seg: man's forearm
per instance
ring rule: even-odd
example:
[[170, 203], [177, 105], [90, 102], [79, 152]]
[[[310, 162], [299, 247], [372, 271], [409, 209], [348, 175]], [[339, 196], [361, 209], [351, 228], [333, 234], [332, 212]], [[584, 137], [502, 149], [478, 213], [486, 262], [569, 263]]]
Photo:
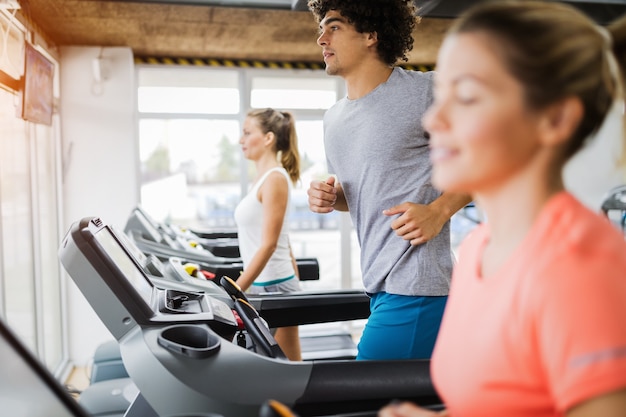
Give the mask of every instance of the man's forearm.
[[429, 205], [445, 216], [447, 222], [455, 213], [464, 207], [468, 204], [473, 200], [471, 196], [467, 194], [454, 193], [448, 192], [444, 192], [436, 199]]

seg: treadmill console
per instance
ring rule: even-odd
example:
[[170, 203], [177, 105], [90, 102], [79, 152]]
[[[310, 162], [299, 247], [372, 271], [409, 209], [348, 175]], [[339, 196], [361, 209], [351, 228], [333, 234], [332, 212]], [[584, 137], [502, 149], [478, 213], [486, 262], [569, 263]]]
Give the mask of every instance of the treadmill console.
[[232, 339], [237, 329], [237, 323], [232, 308], [224, 300], [203, 291], [194, 291], [172, 286], [171, 288], [155, 286], [150, 278], [154, 265], [131, 241], [98, 218], [85, 218], [73, 225], [65, 237], [58, 254], [64, 267], [113, 334], [118, 339], [136, 324], [144, 326], [185, 323], [206, 323], [223, 338]]

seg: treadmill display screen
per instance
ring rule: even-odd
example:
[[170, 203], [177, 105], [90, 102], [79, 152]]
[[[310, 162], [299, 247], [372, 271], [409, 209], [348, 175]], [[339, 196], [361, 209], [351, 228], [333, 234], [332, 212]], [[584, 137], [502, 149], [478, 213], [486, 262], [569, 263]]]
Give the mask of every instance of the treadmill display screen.
[[131, 241], [125, 233], [115, 235], [119, 238], [123, 245], [139, 263], [141, 265], [145, 265], [147, 257], [136, 245], [132, 240]]
[[148, 279], [134, 262], [127, 252], [122, 248], [121, 244], [113, 235], [107, 226], [98, 231], [95, 235], [96, 240], [109, 257], [116, 265], [122, 273], [124, 277], [148, 306], [151, 306], [153, 287]]
[[135, 210], [134, 214], [137, 219], [141, 224], [144, 229], [143, 231], [149, 234], [152, 240], [156, 242], [161, 242], [162, 236], [160, 232], [153, 224], [150, 220], [144, 213], [143, 211]]

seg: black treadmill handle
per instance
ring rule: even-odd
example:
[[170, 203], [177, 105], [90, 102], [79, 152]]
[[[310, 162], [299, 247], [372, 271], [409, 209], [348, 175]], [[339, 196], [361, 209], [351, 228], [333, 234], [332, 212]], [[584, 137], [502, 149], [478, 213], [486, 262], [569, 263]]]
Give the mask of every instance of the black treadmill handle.
[[242, 306], [242, 310], [243, 314], [244, 314], [251, 319], [255, 319], [260, 318], [260, 317], [257, 311], [254, 307], [255, 306], [251, 305], [249, 301], [243, 298], [235, 298], [234, 300], [235, 304], [239, 304]]
[[259, 411], [259, 417], [298, 417], [291, 409], [282, 403], [273, 399], [269, 399], [263, 403]]
[[245, 328], [255, 341], [266, 353], [269, 357], [283, 359], [287, 358], [268, 328], [265, 321], [260, 317], [257, 311], [247, 298], [237, 283], [227, 276], [222, 276], [220, 283], [233, 300], [235, 309], [244, 323]]
[[314, 361], [306, 392], [296, 403], [312, 403], [374, 399], [411, 398], [415, 397], [430, 398], [437, 398], [438, 396], [430, 377], [430, 360], [424, 359], [406, 359], [408, 360], [328, 361]]
[[234, 301], [234, 305], [235, 309], [243, 321], [247, 332], [251, 335], [254, 340], [265, 352], [269, 357], [287, 360], [287, 358], [264, 321], [258, 314], [256, 310], [248, 301], [237, 297]]
[[229, 295], [235, 299], [241, 299], [245, 301], [249, 304], [250, 303], [240, 286], [231, 278], [227, 276], [222, 276], [220, 280], [220, 284], [226, 291]]

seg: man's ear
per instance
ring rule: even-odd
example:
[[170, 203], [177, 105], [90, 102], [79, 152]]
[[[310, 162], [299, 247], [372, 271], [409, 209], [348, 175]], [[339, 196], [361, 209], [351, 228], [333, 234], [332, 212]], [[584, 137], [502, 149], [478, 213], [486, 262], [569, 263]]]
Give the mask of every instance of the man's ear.
[[377, 43], [378, 41], [378, 37], [377, 32], [368, 32], [367, 35], [367, 40], [369, 45], [373, 45]]
[[554, 104], [550, 105], [544, 112], [540, 125], [542, 143], [549, 146], [557, 146], [561, 145], [569, 140], [578, 128], [582, 119], [584, 112], [584, 107], [579, 97], [567, 97]]

